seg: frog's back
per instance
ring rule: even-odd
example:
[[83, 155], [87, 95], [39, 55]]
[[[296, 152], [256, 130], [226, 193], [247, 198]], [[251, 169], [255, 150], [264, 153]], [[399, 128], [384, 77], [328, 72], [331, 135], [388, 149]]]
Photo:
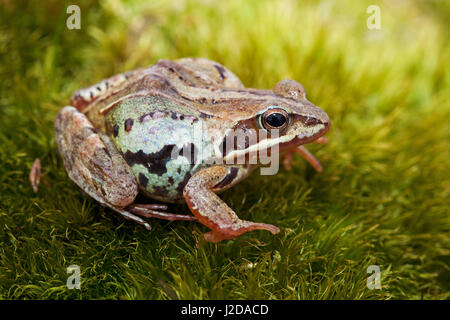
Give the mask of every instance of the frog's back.
[[182, 192], [185, 185], [191, 176], [205, 165], [203, 159], [199, 159], [199, 150], [212, 148], [211, 144], [205, 145], [195, 140], [193, 127], [201, 128], [215, 122], [214, 117], [200, 111], [199, 106], [206, 103], [205, 92], [209, 93], [218, 86], [243, 87], [238, 78], [230, 71], [219, 64], [206, 59], [188, 59], [176, 61], [161, 60], [156, 64], [146, 69], [140, 69], [106, 79], [91, 87], [77, 91], [71, 99], [71, 103], [88, 117], [96, 130], [108, 137], [123, 156], [135, 175], [141, 190], [145, 194], [158, 200], [175, 202], [183, 199]]
[[216, 62], [203, 58], [184, 58], [176, 61], [160, 60], [155, 64], [147, 68], [143, 68], [117, 75], [101, 81], [95, 85], [76, 91], [71, 99], [71, 105], [89, 116], [93, 116], [93, 111], [102, 114], [107, 113], [119, 101], [128, 96], [142, 94], [168, 95], [175, 99], [179, 99], [192, 104], [204, 104], [208, 102], [207, 97], [213, 93], [217, 96], [214, 92], [217, 87], [232, 88], [245, 88], [240, 80], [228, 69]]
[[239, 90], [244, 87], [238, 78], [229, 70], [218, 63], [202, 58], [186, 58], [175, 61], [163, 60], [148, 68], [139, 69], [112, 77], [90, 87], [79, 90], [74, 94], [71, 100], [72, 105], [85, 114], [92, 123], [95, 129], [111, 140], [134, 172], [142, 191], [148, 196], [165, 201], [175, 201], [182, 200], [182, 191], [189, 178], [197, 171], [205, 166], [205, 159], [201, 158], [202, 152], [213, 155], [212, 144], [208, 141], [197, 142], [193, 127], [211, 130], [221, 135], [224, 122], [231, 123], [228, 119], [224, 120], [229, 113], [224, 110], [219, 114], [224, 105], [216, 102], [229, 98], [230, 92], [226, 89], [233, 88]]

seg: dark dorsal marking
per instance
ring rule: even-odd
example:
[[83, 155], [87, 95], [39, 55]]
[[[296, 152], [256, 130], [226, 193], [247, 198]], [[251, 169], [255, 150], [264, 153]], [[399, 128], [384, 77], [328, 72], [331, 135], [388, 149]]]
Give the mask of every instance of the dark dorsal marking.
[[140, 123], [145, 122], [150, 120], [154, 120], [156, 119], [166, 117], [168, 113], [167, 111], [155, 111], [142, 115], [139, 119]]
[[188, 79], [193, 76], [190, 71], [186, 70], [186, 68], [172, 61], [166, 60], [162, 60], [157, 63], [157, 65], [158, 65], [168, 70], [168, 71], [177, 75], [178, 79], [187, 85], [191, 87], [195, 87], [195, 86], [193, 82]]
[[201, 112], [200, 113], [200, 118], [204, 119], [205, 118], [211, 118], [214, 116]]
[[226, 71], [221, 65], [214, 64], [214, 66], [218, 71], [220, 75], [220, 79], [223, 81], [225, 79], [225, 75]]
[[172, 111], [154, 111], [147, 113], [139, 117], [139, 122], [141, 123], [165, 117], [168, 117], [170, 113], [170, 118], [174, 120], [189, 120], [193, 122], [194, 123], [198, 121], [198, 119], [196, 116], [177, 113]]

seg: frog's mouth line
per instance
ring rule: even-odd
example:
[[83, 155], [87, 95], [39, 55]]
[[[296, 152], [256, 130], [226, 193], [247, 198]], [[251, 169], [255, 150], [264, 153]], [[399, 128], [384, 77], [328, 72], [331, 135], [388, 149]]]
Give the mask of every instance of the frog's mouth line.
[[329, 129], [329, 123], [317, 125], [309, 129], [307, 133], [296, 135], [284, 135], [277, 138], [271, 138], [262, 140], [257, 143], [252, 145], [245, 149], [238, 150], [234, 150], [228, 153], [223, 159], [225, 163], [233, 163], [237, 159], [244, 159], [248, 154], [258, 158], [260, 153], [266, 155], [270, 152], [271, 156], [273, 152], [278, 153], [294, 147], [312, 142], [325, 134]]
[[324, 135], [328, 132], [330, 127], [329, 123], [326, 123], [322, 125], [322, 126], [317, 132], [312, 134], [313, 135], [305, 135], [301, 134], [296, 136], [291, 140], [280, 144], [280, 149], [283, 150], [289, 149], [293, 147], [306, 144], [316, 140], [317, 139]]

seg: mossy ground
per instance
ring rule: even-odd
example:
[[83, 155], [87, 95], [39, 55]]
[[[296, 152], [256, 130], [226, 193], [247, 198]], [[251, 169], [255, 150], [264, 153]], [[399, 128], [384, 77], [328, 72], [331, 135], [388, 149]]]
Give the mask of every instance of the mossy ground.
[[[3, 1], [0, 5], [0, 164], [0, 299], [174, 299], [445, 299], [449, 297], [450, 85], [449, 4], [443, 1], [310, 1], [169, 1], [59, 1]], [[67, 104], [73, 91], [119, 72], [151, 64], [161, 58], [175, 59], [187, 56], [208, 57], [232, 69], [248, 87], [270, 88], [282, 78], [296, 79], [306, 87], [309, 100], [324, 109], [332, 120], [329, 145], [311, 145], [310, 149], [325, 166], [320, 175], [297, 157], [290, 173], [282, 168], [276, 176], [261, 176], [257, 173], [223, 194], [223, 198], [242, 218], [278, 225], [282, 231], [275, 236], [263, 231], [251, 232], [234, 240], [212, 245], [201, 240], [206, 227], [194, 223], [153, 220], [151, 232], [102, 207], [82, 193], [68, 177], [56, 150], [53, 121], [59, 109]], [[34, 194], [28, 180], [30, 167], [37, 156], [42, 160], [43, 174], [38, 192]], [[77, 3], [81, 9], [81, 30], [67, 30], [66, 6]], [[381, 10], [381, 30], [368, 31], [366, 7], [377, 3]], [[381, 290], [369, 290], [366, 286], [368, 265], [378, 265], [382, 271]], [[73, 263], [81, 267], [81, 290], [68, 290], [66, 268]], [[188, 213], [187, 207], [173, 206], [172, 211]]]

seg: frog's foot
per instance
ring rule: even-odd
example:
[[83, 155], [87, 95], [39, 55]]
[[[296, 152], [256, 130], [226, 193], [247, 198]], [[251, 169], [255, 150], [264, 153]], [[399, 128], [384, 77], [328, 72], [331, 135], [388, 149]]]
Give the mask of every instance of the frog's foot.
[[[285, 156], [283, 162], [283, 166], [284, 166], [286, 170], [290, 171], [291, 169], [291, 164], [293, 160], [293, 154], [294, 152], [301, 155], [308, 163], [310, 163], [317, 172], [322, 172], [323, 168], [318, 160], [303, 146], [299, 146], [289, 150], [285, 153]], [[328, 143], [328, 138], [324, 137], [321, 137], [312, 142], [322, 144], [324, 144]]]
[[273, 235], [281, 231], [277, 227], [269, 224], [240, 220], [233, 210], [226, 205], [214, 192], [217, 184], [225, 178], [228, 172], [228, 168], [221, 166], [214, 166], [199, 171], [191, 177], [185, 187], [183, 192], [186, 202], [193, 214], [197, 217], [200, 222], [212, 230], [204, 235], [206, 240], [212, 242], [218, 242], [225, 239], [232, 239], [246, 232], [254, 230], [269, 230]]
[[287, 151], [286, 150], [285, 156], [283, 161], [283, 165], [287, 171], [291, 170], [291, 164], [293, 160], [293, 155], [291, 154], [295, 153], [299, 154], [309, 163], [310, 163], [317, 172], [322, 172], [323, 169], [320, 163], [305, 147], [301, 145], [301, 146], [296, 147]]
[[129, 212], [124, 210], [120, 210], [116, 208], [112, 207], [109, 207], [112, 209], [121, 214], [125, 219], [134, 221], [135, 222], [143, 226], [148, 230], [150, 230], [153, 228], [148, 223], [139, 217]]
[[323, 136], [321, 137], [320, 137], [317, 139], [313, 141], [313, 143], [326, 144], [327, 144], [329, 140], [328, 139], [328, 138]]
[[129, 212], [124, 208], [133, 203], [138, 193], [138, 187], [135, 176], [125, 161], [118, 152], [108, 137], [97, 133], [86, 116], [73, 107], [69, 106], [63, 108], [59, 113], [55, 122], [56, 141], [67, 172], [70, 178], [85, 192], [103, 205], [107, 206], [120, 213], [126, 218], [135, 221], [150, 230], [150, 225], [142, 219]]
[[[319, 161], [303, 146], [298, 146], [286, 152], [283, 164], [286, 170], [291, 170], [291, 165], [293, 158], [293, 154], [294, 152], [301, 155], [307, 162], [311, 164], [316, 171], [321, 172], [322, 172], [323, 169]], [[322, 136], [317, 139], [312, 142], [314, 143], [324, 144], [328, 143], [328, 138]]]
[[177, 220], [194, 221], [199, 221], [195, 216], [176, 214], [167, 212], [156, 211], [159, 210], [166, 210], [168, 206], [159, 204], [132, 204], [126, 209], [133, 213], [147, 218], [156, 218], [173, 221]]

